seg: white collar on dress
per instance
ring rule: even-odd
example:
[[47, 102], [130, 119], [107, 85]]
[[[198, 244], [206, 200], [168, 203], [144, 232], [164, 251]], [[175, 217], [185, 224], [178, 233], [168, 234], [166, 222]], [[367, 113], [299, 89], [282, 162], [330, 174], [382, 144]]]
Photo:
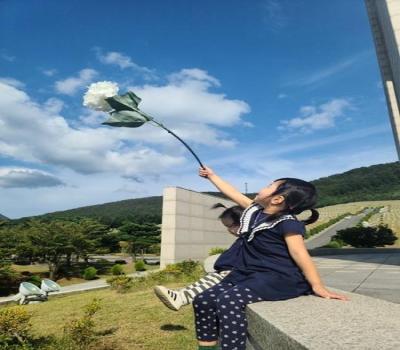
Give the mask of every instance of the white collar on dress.
[[[254, 203], [245, 209], [240, 219], [240, 226], [238, 230], [239, 235], [241, 235], [249, 232], [250, 228], [250, 224], [253, 214], [264, 207], [256, 203]], [[266, 229], [270, 229], [274, 227], [279, 223], [285, 220], [297, 220], [296, 216], [288, 214], [290, 215], [284, 215], [270, 222], [265, 222], [260, 224], [252, 229], [247, 241], [251, 241], [253, 239], [256, 232]]]

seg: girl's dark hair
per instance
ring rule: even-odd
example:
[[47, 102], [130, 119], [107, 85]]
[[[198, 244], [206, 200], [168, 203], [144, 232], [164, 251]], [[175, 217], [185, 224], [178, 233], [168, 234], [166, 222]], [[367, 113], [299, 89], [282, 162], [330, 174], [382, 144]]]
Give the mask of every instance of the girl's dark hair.
[[240, 225], [240, 218], [244, 210], [242, 207], [238, 206], [238, 205], [227, 208], [227, 207], [221, 203], [217, 203], [212, 206], [212, 209], [219, 208], [226, 208], [219, 216], [218, 218], [220, 219], [229, 218], [233, 221], [234, 224]]
[[285, 196], [285, 209], [269, 217], [270, 220], [274, 219], [282, 215], [292, 214], [293, 215], [297, 215], [306, 210], [311, 210], [311, 216], [306, 220], [300, 220], [306, 225], [311, 224], [317, 221], [319, 217], [319, 212], [314, 208], [318, 198], [317, 191], [314, 185], [309, 182], [295, 178], [281, 178], [274, 181], [284, 181], [271, 196], [280, 195]]

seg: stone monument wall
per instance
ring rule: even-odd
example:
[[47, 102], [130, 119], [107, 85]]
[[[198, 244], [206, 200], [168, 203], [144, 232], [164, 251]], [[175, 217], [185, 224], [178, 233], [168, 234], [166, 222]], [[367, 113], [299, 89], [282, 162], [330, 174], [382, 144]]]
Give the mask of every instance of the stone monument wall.
[[209, 251], [214, 247], [218, 247], [227, 248], [232, 244], [235, 238], [229, 234], [218, 218], [224, 209], [223, 208], [211, 209], [213, 205], [219, 202], [229, 207], [236, 204], [230, 201], [222, 199], [218, 197], [197, 192], [177, 187], [169, 187], [164, 189], [163, 200], [160, 267], [163, 268], [168, 264], [174, 263], [190, 259], [199, 261], [203, 261], [209, 255]]
[[396, 147], [399, 158], [400, 159], [400, 62], [400, 0], [365, 0], [379, 64], [384, 88]]

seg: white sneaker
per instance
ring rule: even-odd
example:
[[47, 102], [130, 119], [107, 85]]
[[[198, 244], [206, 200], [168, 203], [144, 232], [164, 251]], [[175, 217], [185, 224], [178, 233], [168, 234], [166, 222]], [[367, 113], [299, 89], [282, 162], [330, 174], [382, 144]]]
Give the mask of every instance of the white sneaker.
[[178, 311], [184, 304], [182, 297], [180, 293], [162, 286], [156, 286], [155, 288], [154, 286], [154, 291], [158, 298], [169, 308], [175, 311]]

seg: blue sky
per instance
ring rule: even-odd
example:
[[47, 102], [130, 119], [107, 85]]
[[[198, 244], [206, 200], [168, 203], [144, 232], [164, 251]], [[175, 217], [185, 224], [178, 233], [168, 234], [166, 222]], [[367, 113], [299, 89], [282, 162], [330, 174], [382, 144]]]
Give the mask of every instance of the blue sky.
[[363, 0], [320, 1], [316, 0], [194, 1], [49, 1], [5, 1], [0, 3], [0, 213], [13, 218], [124, 199], [161, 194], [166, 186], [179, 186], [199, 191], [213, 190], [211, 184], [197, 175], [198, 165], [184, 147], [162, 130], [146, 125], [138, 129], [119, 129], [100, 126], [106, 115], [82, 107], [82, 96], [90, 83], [104, 80], [118, 82], [121, 93], [129, 89], [143, 98], [141, 108], [175, 131], [192, 146], [204, 162], [242, 191], [246, 181], [250, 192], [255, 192], [275, 178], [289, 176], [312, 180], [363, 166], [391, 162], [397, 158], [374, 48]]

